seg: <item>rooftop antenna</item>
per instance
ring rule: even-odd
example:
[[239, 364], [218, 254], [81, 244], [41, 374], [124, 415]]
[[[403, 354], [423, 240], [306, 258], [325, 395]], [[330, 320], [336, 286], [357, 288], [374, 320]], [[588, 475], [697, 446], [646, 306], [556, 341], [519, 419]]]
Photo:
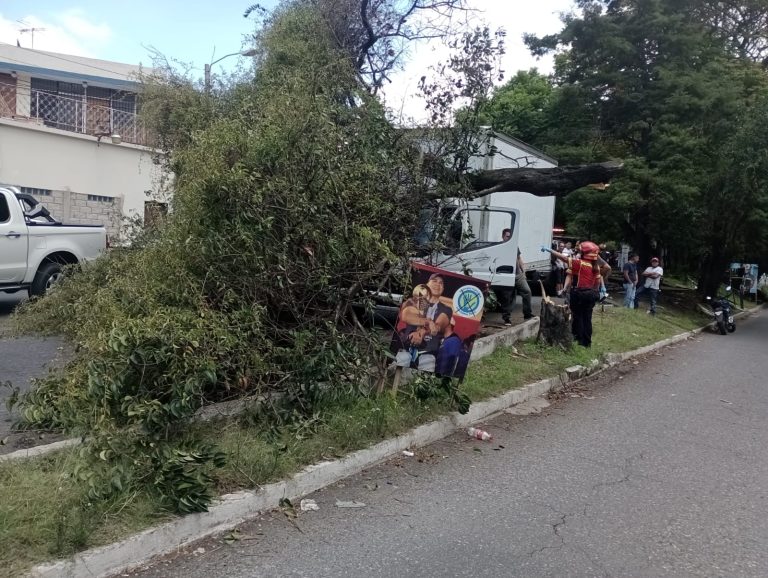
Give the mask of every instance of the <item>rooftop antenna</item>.
[[[31, 33], [31, 48], [34, 49], [34, 34], [37, 30], [39, 32], [47, 30], [42, 27], [37, 27], [31, 26], [32, 27], [23, 28], [19, 29], [18, 33]], [[25, 26], [30, 26], [24, 20], [18, 20], [16, 21]]]

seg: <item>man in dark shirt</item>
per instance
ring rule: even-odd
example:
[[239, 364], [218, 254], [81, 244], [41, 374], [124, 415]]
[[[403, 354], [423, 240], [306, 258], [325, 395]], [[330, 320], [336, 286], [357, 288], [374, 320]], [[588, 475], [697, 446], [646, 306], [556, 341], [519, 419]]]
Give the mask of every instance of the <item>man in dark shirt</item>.
[[638, 281], [637, 264], [639, 260], [639, 256], [633, 253], [631, 253], [626, 264], [624, 265], [622, 270], [623, 274], [623, 281], [625, 292], [624, 303], [624, 307], [633, 309], [634, 305], [633, 306]]

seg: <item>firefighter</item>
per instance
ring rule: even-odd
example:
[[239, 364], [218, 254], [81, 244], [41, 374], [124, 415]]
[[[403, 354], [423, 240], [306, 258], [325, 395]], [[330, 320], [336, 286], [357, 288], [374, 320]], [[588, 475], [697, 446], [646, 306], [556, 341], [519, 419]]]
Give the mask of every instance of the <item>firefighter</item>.
[[[569, 303], [572, 314], [572, 332], [577, 342], [584, 347], [590, 347], [592, 340], [592, 314], [595, 305], [601, 297], [601, 293], [605, 291], [603, 280], [603, 276], [606, 272], [610, 272], [610, 267], [599, 258], [599, 246], [589, 241], [580, 242], [581, 258], [570, 257], [561, 253], [549, 250], [554, 255], [567, 263], [566, 279], [563, 291], [569, 292]], [[548, 250], [542, 247], [542, 251]]]

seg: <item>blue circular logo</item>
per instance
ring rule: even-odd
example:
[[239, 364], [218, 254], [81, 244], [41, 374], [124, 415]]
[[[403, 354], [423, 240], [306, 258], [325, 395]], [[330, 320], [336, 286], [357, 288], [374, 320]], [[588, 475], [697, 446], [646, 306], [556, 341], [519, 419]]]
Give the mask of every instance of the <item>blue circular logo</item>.
[[482, 291], [473, 285], [464, 285], [455, 292], [453, 299], [453, 304], [454, 314], [464, 317], [475, 317], [481, 312], [484, 304], [484, 297]]

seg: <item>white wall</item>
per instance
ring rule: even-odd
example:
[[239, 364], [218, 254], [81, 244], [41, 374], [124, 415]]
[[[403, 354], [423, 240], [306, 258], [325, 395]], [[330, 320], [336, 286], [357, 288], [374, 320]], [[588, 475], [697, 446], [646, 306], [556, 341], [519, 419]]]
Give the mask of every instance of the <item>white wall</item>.
[[[62, 131], [19, 120], [0, 119], [0, 183], [30, 187], [120, 198], [125, 216], [144, 216], [144, 202], [151, 199], [162, 199], [159, 193], [161, 173], [158, 166], [153, 163], [149, 149], [129, 144], [113, 145], [108, 137], [98, 143], [95, 137]], [[149, 197], [145, 191], [153, 191]]]

